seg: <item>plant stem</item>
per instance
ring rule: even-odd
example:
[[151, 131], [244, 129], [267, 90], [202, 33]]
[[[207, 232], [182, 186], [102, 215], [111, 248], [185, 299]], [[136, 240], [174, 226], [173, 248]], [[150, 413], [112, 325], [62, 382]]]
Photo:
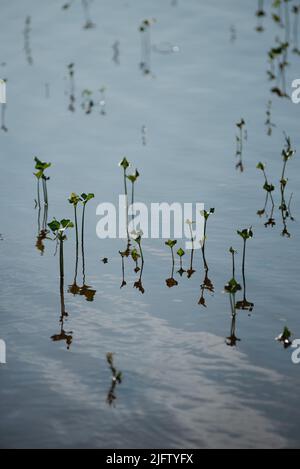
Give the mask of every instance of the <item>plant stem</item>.
[[81, 243], [82, 253], [82, 263], [83, 281], [84, 286], [85, 284], [85, 262], [84, 243], [84, 233], [85, 215], [85, 209], [86, 205], [84, 204], [83, 204], [82, 223]]
[[242, 272], [243, 277], [244, 295], [244, 299], [246, 302], [246, 283], [245, 270], [246, 252], [246, 239], [244, 239], [243, 255]]

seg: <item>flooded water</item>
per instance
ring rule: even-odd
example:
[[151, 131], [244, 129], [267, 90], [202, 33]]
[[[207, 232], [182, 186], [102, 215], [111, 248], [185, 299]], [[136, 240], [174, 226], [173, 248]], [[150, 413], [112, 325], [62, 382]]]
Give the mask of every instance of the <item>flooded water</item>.
[[[291, 44], [287, 57], [285, 92], [290, 95], [292, 81], [299, 77], [300, 56], [294, 53], [294, 2], [289, 2], [290, 35], [283, 10], [284, 28], [272, 21], [271, 1], [264, 2], [265, 16], [256, 17], [257, 2], [232, 0], [177, 0], [129, 0], [93, 1], [86, 11], [80, 1], [52, 2], [1, 0], [0, 77], [7, 79], [7, 103], [0, 138], [1, 153], [0, 338], [6, 342], [6, 364], [0, 364], [0, 447], [191, 448], [299, 447], [300, 409], [298, 403], [300, 365], [292, 364], [292, 349], [274, 340], [287, 327], [300, 340], [299, 244], [300, 170], [299, 107], [270, 88], [284, 89], [283, 82], [268, 80], [268, 51], [283, 44], [288, 34]], [[200, 249], [194, 252], [193, 276], [178, 275], [179, 261], [177, 255], [174, 276], [178, 284], [169, 289], [166, 283], [172, 269], [171, 252], [162, 240], [142, 239], [144, 262], [142, 281], [144, 294], [133, 285], [140, 278], [131, 259], [124, 257], [125, 283], [122, 289], [122, 261], [119, 251], [126, 250], [126, 240], [100, 240], [96, 235], [96, 206], [102, 202], [116, 203], [123, 190], [122, 172], [117, 163], [125, 156], [141, 174], [135, 185], [136, 200], [143, 202], [201, 202], [216, 209], [207, 222], [206, 257], [214, 292], [203, 289], [206, 306], [198, 304], [205, 275]], [[49, 202], [48, 220], [75, 217], [68, 198], [72, 192], [96, 194], [86, 206], [85, 235], [85, 276], [83, 280], [80, 245], [76, 296], [68, 291], [74, 280], [75, 256], [75, 231], [70, 229], [64, 245], [64, 285], [60, 284], [58, 253], [55, 257], [55, 241], [36, 239], [43, 226], [43, 214], [35, 208], [36, 184], [33, 156], [53, 164], [46, 170]], [[246, 276], [248, 301], [254, 303], [253, 311], [237, 310], [235, 337], [231, 334], [232, 312], [224, 286], [232, 276], [229, 246], [236, 248], [236, 279], [242, 284], [243, 241], [236, 231], [252, 226], [254, 237], [247, 241]], [[291, 138], [291, 146], [299, 152], [287, 163], [287, 201], [294, 194], [291, 207], [295, 221], [286, 220], [291, 237], [281, 236], [284, 226], [280, 210], [280, 184], [283, 162], [281, 153], [285, 143], [284, 131]], [[265, 203], [264, 176], [255, 166], [261, 161], [266, 164], [267, 178], [274, 184], [275, 226], [263, 226], [269, 220], [256, 214]], [[242, 127], [244, 173], [239, 172], [236, 144], [241, 118], [245, 119], [246, 137]], [[272, 136], [268, 135], [267, 110], [271, 99]], [[190, 252], [183, 257], [183, 270], [189, 269]], [[114, 372], [106, 359], [109, 352], [113, 353]], [[275, 72], [282, 57], [274, 56]], [[138, 31], [145, 18], [150, 24]], [[113, 380], [121, 370], [123, 380]], [[175, 251], [185, 244], [179, 239]]]

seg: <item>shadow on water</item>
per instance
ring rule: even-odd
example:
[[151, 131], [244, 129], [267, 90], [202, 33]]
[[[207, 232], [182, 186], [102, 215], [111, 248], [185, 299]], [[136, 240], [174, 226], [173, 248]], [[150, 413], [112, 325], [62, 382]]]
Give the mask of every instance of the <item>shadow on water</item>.
[[236, 303], [236, 293], [242, 289], [240, 285], [237, 281], [235, 277], [235, 259], [236, 251], [231, 247], [229, 251], [232, 256], [232, 277], [231, 279], [224, 288], [225, 292], [229, 294], [231, 311], [231, 320], [230, 335], [226, 339], [226, 343], [228, 346], [235, 347], [240, 340], [236, 335], [236, 322], [237, 318]]

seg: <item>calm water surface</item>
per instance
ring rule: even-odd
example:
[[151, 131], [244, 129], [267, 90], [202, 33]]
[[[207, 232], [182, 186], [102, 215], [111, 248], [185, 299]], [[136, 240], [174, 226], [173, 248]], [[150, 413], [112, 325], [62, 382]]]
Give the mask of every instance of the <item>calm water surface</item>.
[[[0, 286], [0, 337], [7, 342], [7, 365], [0, 365], [0, 447], [192, 448], [221, 447], [299, 447], [300, 412], [298, 403], [300, 365], [292, 365], [290, 349], [286, 350], [274, 339], [287, 325], [296, 337], [300, 337], [299, 248], [300, 167], [298, 153], [288, 166], [288, 193], [294, 192], [293, 213], [296, 221], [289, 224], [291, 239], [281, 237], [279, 184], [285, 130], [300, 153], [299, 108], [289, 100], [271, 95], [267, 74], [267, 52], [285, 32], [270, 20], [270, 1], [265, 1], [264, 33], [256, 32], [256, 2], [232, 0], [180, 0], [173, 7], [170, 0], [117, 0], [91, 2], [90, 14], [96, 28], [82, 29], [86, 20], [79, 0], [63, 11], [61, 1], [1, 0], [0, 76], [7, 79], [6, 131], [0, 134], [1, 159]], [[122, 279], [120, 251], [125, 249], [125, 240], [99, 240], [96, 236], [96, 205], [103, 201], [116, 202], [122, 190], [122, 175], [117, 164], [125, 154], [142, 173], [136, 185], [136, 198], [143, 202], [203, 202], [217, 211], [209, 220], [206, 254], [215, 293], [205, 292], [207, 308], [198, 305], [204, 274], [200, 251], [195, 252], [194, 274], [190, 280], [175, 273], [179, 285], [168, 290], [165, 280], [170, 276], [171, 257], [162, 240], [144, 240], [143, 296], [133, 285], [137, 279], [132, 262], [125, 261], [126, 286], [120, 290]], [[68, 315], [62, 328], [73, 339], [69, 351], [65, 340], [52, 342], [51, 337], [61, 332], [59, 269], [54, 242], [46, 241], [43, 257], [37, 249], [38, 211], [34, 208], [36, 195], [33, 156], [53, 162], [49, 171], [49, 219], [74, 216], [67, 198], [71, 192], [95, 192], [95, 198], [87, 207], [85, 246], [86, 281], [96, 292], [93, 302], [67, 292], [74, 276], [74, 232], [65, 244], [65, 305]], [[242, 243], [235, 230], [253, 225], [254, 234], [247, 251], [247, 297], [256, 305], [251, 315], [239, 310], [236, 323], [237, 347], [226, 346], [232, 321], [229, 299], [222, 289], [231, 276], [229, 246], [237, 249], [237, 274], [240, 282]], [[276, 227], [266, 229], [256, 212], [264, 206], [263, 178], [256, 168], [258, 161], [266, 162], [269, 178], [278, 187], [274, 195]], [[139, 25], [144, 18], [156, 18], [151, 28], [151, 74], [145, 77], [139, 68], [140, 54]], [[235, 123], [244, 117], [249, 137], [244, 144], [245, 173], [235, 171]], [[81, 107], [83, 89], [93, 90], [97, 102], [101, 86], [105, 86], [106, 115], [101, 115], [99, 105], [87, 116]], [[108, 406], [107, 397], [112, 381], [105, 353], [114, 352], [115, 365], [123, 374], [123, 382], [115, 387], [114, 405]], [[292, 79], [299, 78], [300, 58], [291, 53], [286, 86], [290, 94]], [[67, 65], [74, 62], [75, 112], [68, 111], [70, 86]], [[271, 137], [267, 135], [265, 124], [268, 99], [272, 99], [272, 118], [276, 126]], [[119, 41], [119, 65], [114, 58], [114, 42]], [[142, 141], [142, 126], [146, 126], [146, 146]], [[31, 21], [24, 36], [25, 20], [30, 15]], [[81, 262], [77, 282], [82, 285]], [[102, 257], [108, 257], [108, 265], [101, 262]], [[232, 25], [237, 39], [232, 41]]]

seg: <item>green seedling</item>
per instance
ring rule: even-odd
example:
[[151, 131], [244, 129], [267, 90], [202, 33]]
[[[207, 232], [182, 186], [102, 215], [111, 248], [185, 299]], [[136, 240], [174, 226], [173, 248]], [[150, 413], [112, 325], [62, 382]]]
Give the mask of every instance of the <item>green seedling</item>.
[[292, 334], [288, 327], [284, 327], [283, 333], [279, 335], [275, 340], [282, 343], [285, 349], [289, 348], [292, 344], [292, 339], [291, 341], [292, 335]]
[[181, 248], [179, 248], [177, 252], [178, 257], [179, 255], [180, 263], [180, 269], [178, 271], [179, 275], [181, 276], [186, 272], [183, 268], [182, 261], [183, 256], [185, 255], [185, 251]]
[[253, 238], [253, 234], [252, 227], [248, 228], [250, 229], [245, 229], [241, 231], [237, 231], [238, 235], [243, 239], [243, 258], [242, 265], [243, 287], [243, 300], [237, 303], [236, 305], [236, 309], [248, 310], [250, 312], [253, 310], [254, 304], [250, 302], [247, 301], [246, 296], [246, 277], [245, 273], [246, 255], [246, 249], [247, 241]]
[[79, 257], [79, 237], [78, 222], [78, 218], [77, 209], [78, 205], [81, 200], [80, 196], [75, 193], [71, 193], [71, 194], [68, 200], [71, 205], [73, 205], [74, 211], [75, 232], [76, 238], [76, 246], [75, 269], [73, 285], [72, 284], [69, 288], [69, 292], [74, 294], [75, 295], [79, 293], [79, 288], [77, 284], [78, 263]]

